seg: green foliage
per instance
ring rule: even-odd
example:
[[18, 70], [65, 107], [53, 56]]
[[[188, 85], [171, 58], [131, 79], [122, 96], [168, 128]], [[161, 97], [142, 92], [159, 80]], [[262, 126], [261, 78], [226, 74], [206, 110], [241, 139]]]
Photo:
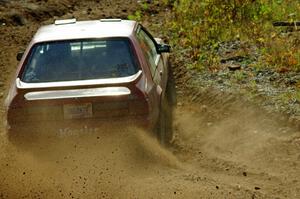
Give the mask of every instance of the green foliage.
[[128, 15], [128, 17], [126, 17], [130, 20], [141, 21], [142, 16], [142, 12], [140, 10], [136, 10], [138, 11], [134, 11], [136, 12], [132, 15]]
[[291, 33], [287, 35], [274, 35], [266, 39], [261, 50], [261, 59], [260, 59], [258, 64], [262, 64], [264, 63], [277, 69], [281, 72], [283, 72], [291, 70], [300, 71], [300, 43], [298, 34], [300, 33], [294, 32], [296, 33]]
[[146, 3], [142, 3], [141, 6], [142, 9], [146, 11], [147, 10], [149, 9], [149, 5]]
[[296, 102], [300, 102], [300, 89], [298, 88], [297, 87], [295, 91], [288, 91], [283, 93], [279, 95], [280, 100], [284, 102], [286, 104], [288, 104]]
[[[161, 0], [164, 5], [167, 6], [172, 6], [176, 0]], [[158, 1], [160, 0], [155, 0]]]
[[245, 79], [245, 76], [243, 71], [238, 71], [240, 70], [236, 71], [235, 71], [233, 76], [237, 82], [239, 82]]
[[[278, 50], [278, 46], [272, 44], [273, 40], [277, 38], [278, 35], [271, 22], [279, 20], [287, 21], [294, 21], [300, 18], [300, 2], [296, 0], [208, 0], [179, 0], [172, 2], [174, 14], [173, 19], [169, 21], [168, 26], [171, 31], [172, 45], [181, 48], [190, 49], [190, 55], [195, 66], [214, 67], [219, 58], [216, 52], [220, 42], [239, 39], [251, 42], [262, 48], [265, 61], [267, 57], [280, 57], [273, 60], [267, 60], [267, 64], [282, 66], [284, 62], [289, 61], [287, 67], [291, 67], [298, 70], [300, 69], [299, 62], [300, 53], [299, 52], [299, 47], [291, 44], [287, 46], [278, 42], [279, 47], [289, 48], [289, 51], [282, 54], [285, 50]], [[170, 4], [171, 0], [164, 0], [165, 4]]]

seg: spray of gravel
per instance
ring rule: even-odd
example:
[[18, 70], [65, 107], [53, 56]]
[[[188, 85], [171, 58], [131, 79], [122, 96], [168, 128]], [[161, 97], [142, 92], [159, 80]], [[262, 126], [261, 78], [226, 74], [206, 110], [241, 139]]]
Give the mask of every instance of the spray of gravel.
[[[108, 198], [120, 197], [125, 195], [140, 192], [134, 187], [143, 183], [143, 179], [160, 175], [183, 168], [182, 163], [168, 150], [159, 145], [157, 141], [146, 132], [139, 128], [124, 128], [111, 130], [101, 130], [97, 129], [92, 132], [76, 131], [65, 133], [61, 136], [47, 136], [43, 132], [43, 136], [33, 139], [23, 137], [23, 140], [19, 140], [14, 142], [8, 141], [5, 133], [1, 133], [1, 152], [0, 193], [6, 198], [34, 197], [51, 198], [64, 198], [67, 196], [71, 198], [85, 197]], [[57, 134], [61, 134], [60, 130]]]
[[[295, 143], [296, 138], [299, 137], [299, 132], [287, 124], [280, 122], [275, 118], [252, 106], [241, 104], [234, 104], [229, 110], [221, 107], [197, 105], [186, 106], [178, 109], [176, 114], [177, 118], [175, 123], [176, 135], [175, 145], [178, 145], [178, 148], [184, 148], [183, 157], [189, 157], [196, 153], [201, 153], [201, 162], [204, 167], [212, 167], [211, 161], [227, 162], [219, 167], [231, 168], [228, 164], [248, 165], [254, 168], [258, 168], [267, 173], [277, 172], [279, 173], [283, 170], [288, 170], [293, 164], [297, 165], [297, 151], [300, 148], [295, 144], [287, 144], [290, 143]], [[283, 157], [287, 156], [284, 152], [289, 151], [291, 158], [288, 160], [281, 161], [279, 157]], [[300, 170], [295, 167], [292, 171], [296, 173]]]
[[[160, 146], [155, 139], [146, 132], [135, 128], [125, 128], [113, 129], [106, 127], [90, 131], [80, 129], [57, 131], [54, 137], [45, 135], [40, 137], [24, 135], [22, 139], [17, 142], [8, 141], [6, 134], [2, 132], [0, 142], [0, 198], [124, 198], [170, 198], [181, 190], [185, 190], [184, 198], [194, 198], [200, 194], [196, 191], [202, 190], [206, 194], [207, 184], [215, 185], [216, 181], [221, 184], [231, 183], [231, 178], [227, 178], [227, 174], [223, 172], [222, 179], [217, 171], [244, 171], [245, 164], [253, 173], [265, 172], [274, 175], [284, 170], [287, 177], [298, 176], [299, 170], [296, 159], [299, 149], [296, 144], [290, 144], [292, 139], [287, 131], [285, 136], [281, 135], [281, 131], [277, 132], [279, 128], [273, 121], [255, 110], [247, 109], [240, 109], [229, 112], [212, 107], [192, 106], [183, 106], [176, 109], [175, 126], [175, 139], [171, 151]], [[242, 187], [247, 190], [254, 185], [244, 181], [240, 181]], [[47, 134], [45, 127], [40, 127], [40, 134]], [[215, 186], [209, 186], [212, 190], [208, 194], [215, 193]], [[277, 158], [289, 156], [290, 160]], [[285, 154], [288, 149], [289, 155]]]

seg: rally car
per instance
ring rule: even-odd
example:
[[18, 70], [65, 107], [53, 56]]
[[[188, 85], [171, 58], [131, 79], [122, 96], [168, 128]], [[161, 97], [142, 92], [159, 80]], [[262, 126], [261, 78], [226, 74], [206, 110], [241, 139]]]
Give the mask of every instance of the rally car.
[[8, 135], [23, 134], [27, 128], [33, 129], [37, 126], [47, 128], [62, 128], [71, 124], [82, 125], [100, 125], [104, 123], [114, 124], [118, 123], [136, 125], [155, 133], [161, 143], [168, 143], [172, 138], [172, 108], [176, 100], [173, 76], [169, 60], [170, 46], [163, 43], [161, 39], [155, 38], [138, 22], [129, 20], [113, 19], [108, 19], [85, 21], [78, 21], [74, 19], [56, 20], [54, 24], [43, 26], [38, 30], [24, 53], [18, 53], [17, 57], [19, 64], [17, 71], [5, 102], [5, 107], [7, 111], [7, 122]]

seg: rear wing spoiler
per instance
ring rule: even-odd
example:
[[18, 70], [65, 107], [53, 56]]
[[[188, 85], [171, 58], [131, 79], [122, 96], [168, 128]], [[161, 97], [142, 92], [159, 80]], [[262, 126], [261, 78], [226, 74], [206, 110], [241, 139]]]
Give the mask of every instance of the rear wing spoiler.
[[16, 86], [18, 90], [42, 90], [40, 89], [47, 90], [63, 89], [78, 88], [85, 88], [89, 87], [90, 88], [102, 86], [118, 86], [136, 82], [141, 78], [142, 72], [140, 69], [137, 73], [131, 76], [125, 77], [112, 78], [102, 79], [82, 80], [71, 81], [53, 82], [34, 83], [30, 83], [22, 82], [19, 77], [16, 80]]
[[100, 97], [123, 96], [127, 95], [126, 96], [131, 94], [131, 92], [128, 88], [124, 87], [106, 87], [102, 88], [95, 88], [81, 89], [61, 90], [45, 91], [41, 91], [29, 92], [24, 95], [25, 99], [29, 101], [40, 100], [63, 99], [67, 99], [74, 98], [79, 99], [77, 98], [92, 97]]

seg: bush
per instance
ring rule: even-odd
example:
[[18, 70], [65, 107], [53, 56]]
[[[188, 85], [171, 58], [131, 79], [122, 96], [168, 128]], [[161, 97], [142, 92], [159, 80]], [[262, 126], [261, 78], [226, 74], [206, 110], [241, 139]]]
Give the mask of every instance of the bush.
[[[168, 26], [172, 31], [173, 45], [182, 48], [190, 49], [189, 55], [191, 56], [194, 65], [200, 66], [195, 68], [206, 68], [216, 64], [219, 59], [216, 50], [219, 46], [220, 42], [235, 40], [243, 40], [254, 44], [263, 49], [267, 49], [263, 54], [263, 60], [272, 65], [277, 66], [281, 66], [288, 62], [287, 67], [299, 68], [299, 46], [294, 46], [295, 41], [282, 43], [279, 33], [280, 29], [276, 29], [272, 26], [272, 22], [277, 20], [292, 21], [299, 19], [300, 9], [300, 5], [299, 1], [291, 0], [201, 0], [181, 0], [173, 1], [163, 0], [167, 3], [172, 3], [174, 12], [173, 19], [169, 22]], [[279, 50], [277, 44], [281, 47], [286, 46], [287, 50]], [[274, 42], [275, 38], [279, 42]], [[273, 57], [273, 59], [268, 58]]]

